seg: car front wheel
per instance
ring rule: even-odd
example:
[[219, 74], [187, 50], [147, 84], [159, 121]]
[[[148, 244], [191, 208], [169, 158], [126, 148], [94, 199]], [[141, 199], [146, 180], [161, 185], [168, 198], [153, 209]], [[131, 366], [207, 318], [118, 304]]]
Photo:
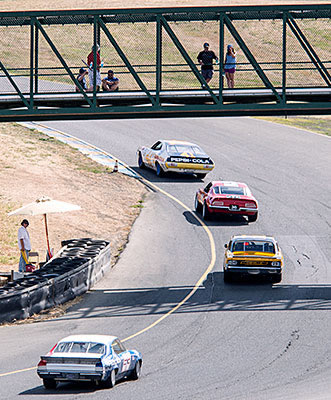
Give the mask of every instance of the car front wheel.
[[57, 383], [54, 379], [43, 379], [43, 384], [46, 390], [47, 389], [56, 389]]
[[145, 167], [145, 165], [143, 161], [142, 155], [139, 151], [138, 158], [138, 164], [139, 168], [144, 169]]

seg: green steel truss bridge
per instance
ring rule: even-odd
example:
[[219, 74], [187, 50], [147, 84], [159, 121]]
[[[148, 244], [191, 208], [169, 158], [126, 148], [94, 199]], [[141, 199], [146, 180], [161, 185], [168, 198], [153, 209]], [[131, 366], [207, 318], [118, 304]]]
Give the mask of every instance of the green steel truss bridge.
[[[0, 121], [15, 121], [60, 119], [127, 118], [269, 115], [329, 114], [331, 94], [330, 82], [331, 48], [331, 4], [318, 5], [156, 8], [152, 9], [115, 9], [25, 12], [0, 12]], [[96, 91], [96, 69], [92, 66], [91, 91], [84, 91], [77, 81], [78, 70], [87, 63], [87, 56], [93, 47], [94, 67], [97, 59], [96, 45], [100, 45], [100, 53], [102, 61], [101, 74], [104, 78], [110, 68], [120, 80], [120, 90], [115, 92]], [[219, 64], [215, 65], [213, 78], [208, 84], [202, 76], [197, 58], [205, 41], [219, 58]], [[228, 89], [223, 73], [226, 48], [230, 42], [237, 51], [237, 65], [234, 89]]]

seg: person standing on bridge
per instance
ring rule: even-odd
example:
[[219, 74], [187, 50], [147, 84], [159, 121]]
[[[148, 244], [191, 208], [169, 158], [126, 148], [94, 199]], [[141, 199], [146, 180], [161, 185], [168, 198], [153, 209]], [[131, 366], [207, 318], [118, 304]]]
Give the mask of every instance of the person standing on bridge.
[[199, 53], [197, 58], [199, 63], [201, 66], [201, 73], [208, 84], [212, 78], [213, 74], [213, 60], [215, 59], [216, 63], [218, 62], [218, 58], [214, 52], [214, 51], [209, 50], [209, 43], [205, 42], [203, 46], [204, 50]]
[[21, 226], [18, 231], [18, 244], [21, 254], [19, 262], [19, 271], [22, 272], [26, 272], [26, 264], [28, 264], [28, 261], [29, 253], [31, 250], [31, 244], [29, 234], [27, 230], [29, 223], [27, 219], [23, 219], [21, 223]]
[[[93, 69], [94, 61], [94, 46], [92, 46], [92, 50], [90, 54], [88, 55], [87, 59], [87, 63], [89, 67], [88, 73], [89, 79], [89, 85], [90, 83], [89, 91], [93, 91], [93, 85], [94, 67]], [[100, 46], [98, 45], [97, 44], [96, 53], [96, 90], [99, 91], [101, 84], [100, 66], [101, 66], [100, 50]]]
[[227, 52], [225, 58], [224, 69], [225, 75], [227, 80], [228, 88], [234, 88], [234, 76], [236, 69], [236, 53], [232, 45], [228, 44], [227, 48]]

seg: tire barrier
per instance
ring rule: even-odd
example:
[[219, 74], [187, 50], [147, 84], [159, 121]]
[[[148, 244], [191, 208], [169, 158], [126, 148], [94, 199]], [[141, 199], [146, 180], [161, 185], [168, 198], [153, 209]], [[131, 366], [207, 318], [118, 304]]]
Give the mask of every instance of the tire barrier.
[[24, 319], [32, 315], [54, 306], [62, 304], [84, 293], [92, 287], [103, 277], [105, 273], [110, 267], [110, 260], [111, 256], [110, 243], [106, 241], [87, 238], [82, 239], [74, 239], [61, 242], [62, 248], [59, 253], [39, 269], [28, 275], [15, 281], [11, 282], [0, 288], [0, 323], [11, 322], [15, 320]]

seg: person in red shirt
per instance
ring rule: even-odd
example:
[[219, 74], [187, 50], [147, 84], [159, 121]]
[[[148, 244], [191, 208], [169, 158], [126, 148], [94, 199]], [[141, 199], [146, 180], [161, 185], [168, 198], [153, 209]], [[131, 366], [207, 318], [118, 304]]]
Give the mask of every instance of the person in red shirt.
[[[88, 73], [89, 79], [89, 91], [93, 91], [93, 75], [94, 55], [94, 46], [92, 46], [92, 50], [90, 54], [88, 55], [87, 59], [87, 63], [89, 67]], [[100, 50], [100, 46], [98, 45], [97, 44], [96, 59], [97, 63], [96, 68], [96, 90], [99, 91], [101, 84], [100, 66], [101, 66]]]

